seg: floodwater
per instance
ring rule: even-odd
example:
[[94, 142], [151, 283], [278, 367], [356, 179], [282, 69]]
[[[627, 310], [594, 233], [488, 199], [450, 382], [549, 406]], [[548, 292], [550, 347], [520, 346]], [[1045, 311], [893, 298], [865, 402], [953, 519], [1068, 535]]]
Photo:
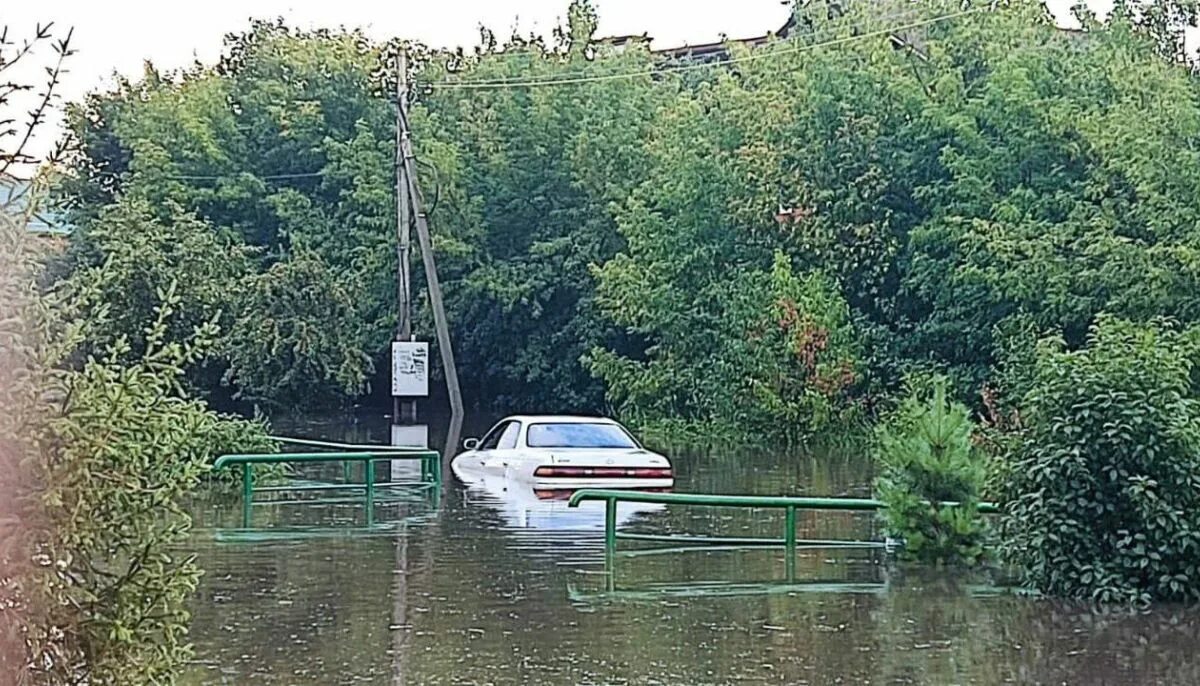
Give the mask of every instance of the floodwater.
[[[1111, 611], [1002, 593], [986, 574], [898, 568], [881, 549], [800, 550], [795, 583], [786, 581], [781, 550], [715, 550], [619, 556], [610, 592], [604, 572], [602, 508], [568, 509], [565, 503], [501, 484], [467, 489], [447, 473], [449, 484], [438, 502], [415, 496], [376, 506], [375, 527], [367, 528], [361, 503], [256, 506], [250, 531], [241, 530], [238, 494], [199, 502], [191, 548], [206, 571], [195, 601], [191, 635], [197, 654], [184, 684], [679, 684], [1200, 684], [1200, 610], [1166, 606], [1145, 612]], [[854, 448], [827, 448], [797, 455], [673, 450], [679, 492], [868, 496], [870, 468]], [[618, 513], [622, 531], [781, 536], [782, 518], [770, 512], [632, 505]], [[805, 513], [799, 520], [801, 538], [879, 539], [881, 533], [869, 513]], [[387, 427], [336, 423], [299, 427], [294, 433], [344, 440], [388, 442]], [[621, 542], [623, 552], [639, 549], [634, 542]]]

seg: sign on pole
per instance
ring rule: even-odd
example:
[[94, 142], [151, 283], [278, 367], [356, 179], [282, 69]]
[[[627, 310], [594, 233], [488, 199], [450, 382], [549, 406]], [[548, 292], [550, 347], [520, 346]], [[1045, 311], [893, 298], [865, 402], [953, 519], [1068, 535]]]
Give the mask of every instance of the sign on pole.
[[394, 341], [392, 345], [392, 395], [399, 397], [427, 397], [429, 393], [429, 346], [427, 342]]

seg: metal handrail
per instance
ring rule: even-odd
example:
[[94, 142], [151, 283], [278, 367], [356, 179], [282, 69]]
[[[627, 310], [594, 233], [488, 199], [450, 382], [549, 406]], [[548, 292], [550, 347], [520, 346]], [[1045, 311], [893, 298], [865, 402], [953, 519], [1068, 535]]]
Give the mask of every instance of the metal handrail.
[[216, 471], [235, 464], [262, 464], [338, 462], [363, 462], [380, 460], [409, 459], [428, 461], [439, 460], [440, 456], [436, 451], [420, 450], [414, 450], [407, 452], [380, 452], [364, 451], [342, 452], [284, 453], [227, 454], [218, 458], [213, 467]]
[[[799, 509], [869, 511], [883, 509], [887, 506], [881, 501], [874, 499], [827, 497], [733, 495], [716, 494], [662, 493], [609, 489], [581, 489], [574, 493], [567, 504], [571, 507], [577, 507], [580, 502], [587, 500], [602, 500], [615, 499], [620, 501], [665, 504], [682, 504], [721, 507], [782, 508], [794, 507]], [[999, 513], [999, 507], [992, 503], [980, 502], [977, 511], [987, 514]], [[939, 505], [954, 507], [961, 503], [945, 501]]]
[[311, 439], [271, 435], [266, 438], [280, 443], [357, 451], [363, 449], [375, 451], [400, 452], [406, 452], [419, 451], [424, 449], [402, 446], [392, 446], [372, 444], [357, 444], [334, 442]]
[[[242, 466], [242, 485], [243, 527], [249, 527], [254, 489], [253, 466], [260, 464], [280, 464], [341, 462], [347, 471], [351, 462], [360, 462], [364, 464], [364, 484], [345, 484], [344, 488], [363, 488], [368, 524], [373, 523], [375, 492], [375, 461], [380, 460], [421, 460], [421, 484], [440, 489], [442, 478], [440, 454], [435, 451], [416, 449], [403, 450], [336, 452], [229, 454], [220, 456], [213, 464], [213, 470], [217, 471], [238, 465]], [[379, 486], [391, 486], [397, 484], [389, 483]]]
[[[735, 507], [785, 510], [785, 528], [783, 539], [755, 539], [747, 545], [784, 547], [787, 577], [790, 582], [795, 579], [796, 527], [796, 510], [853, 511], [876, 511], [887, 507], [883, 502], [875, 499], [818, 497], [769, 496], [671, 493], [605, 489], [581, 489], [573, 494], [568, 503], [568, 507], [577, 507], [584, 501], [605, 501], [605, 561], [609, 590], [614, 589], [616, 547], [618, 538], [712, 545], [723, 545], [746, 540], [726, 537], [715, 537], [636, 534], [621, 534], [617, 532], [616, 506], [618, 502], [691, 505], [714, 507]], [[805, 541], [806, 547], [814, 543], [830, 547], [860, 546], [865, 547], [880, 547], [880, 542], [843, 541]], [[978, 512], [986, 514], [998, 513], [1000, 509], [995, 503], [980, 502], [976, 505]], [[944, 501], [938, 505], [953, 507], [962, 505], [958, 502]]]

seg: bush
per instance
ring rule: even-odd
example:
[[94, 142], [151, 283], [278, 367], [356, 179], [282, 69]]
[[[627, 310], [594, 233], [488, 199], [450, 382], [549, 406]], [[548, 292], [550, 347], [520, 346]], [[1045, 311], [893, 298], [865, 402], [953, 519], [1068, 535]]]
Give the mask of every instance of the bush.
[[[903, 556], [924, 562], [945, 563], [974, 563], [982, 559], [985, 525], [976, 509], [987, 471], [972, 441], [974, 427], [966, 407], [946, 400], [946, 379], [936, 378], [931, 393], [912, 392], [892, 417], [879, 427], [876, 455], [882, 473], [876, 481], [877, 496], [888, 507], [882, 512], [890, 535], [904, 540]], [[953, 502], [959, 505], [941, 505], [945, 502]]]
[[[830, 278], [820, 271], [796, 272], [785, 254], [776, 251], [769, 268], [740, 268], [737, 276], [715, 278], [711, 288], [695, 305], [676, 303], [675, 309], [661, 311], [663, 326], [671, 328], [644, 355], [622, 356], [601, 348], [593, 349], [586, 363], [604, 381], [621, 417], [645, 429], [668, 429], [671, 433], [735, 440], [806, 440], [832, 430], [839, 431], [858, 417], [855, 389], [860, 377], [860, 344], [847, 305]], [[612, 304], [612, 298], [631, 302], [643, 298], [644, 286], [631, 283], [601, 289], [602, 303]], [[640, 328], [642, 323], [622, 321]]]
[[1031, 386], [1020, 401], [1022, 422], [1012, 439], [1003, 472], [1005, 553], [1020, 567], [1028, 583], [1047, 593], [1107, 601], [1200, 600], [1200, 414], [1189, 383], [1195, 340], [1160, 321], [1145, 326], [1103, 317], [1090, 331], [1085, 348], [1069, 352], [1058, 338], [1042, 341], [1035, 358]]
[[171, 682], [190, 657], [186, 601], [201, 574], [192, 556], [178, 553], [192, 522], [179, 503], [208, 471], [215, 451], [266, 445], [265, 428], [260, 422], [232, 421], [182, 394], [183, 369], [195, 363], [216, 332], [213, 324], [202, 325], [181, 342], [170, 339], [172, 316], [182, 300], [170, 287], [155, 294], [162, 304], [145, 327], [138, 354], [122, 336], [79, 361], [80, 334], [96, 329], [78, 318], [90, 312], [79, 288], [66, 288], [44, 297], [33, 286], [42, 268], [23, 226], [0, 216], [0, 239], [10, 249], [0, 252], [0, 463], [0, 664], [15, 683], [25, 683], [30, 669], [35, 683], [147, 684]]
[[186, 342], [166, 340], [175, 299], [168, 298], [146, 330], [145, 353], [130, 364], [130, 350], [118, 340], [103, 357], [91, 357], [79, 368], [63, 372], [64, 393], [34, 428], [40, 484], [36, 496], [44, 526], [38, 532], [35, 558], [43, 561], [31, 582], [49, 613], [27, 633], [35, 656], [51, 655], [56, 659], [33, 661], [48, 682], [111, 684], [170, 683], [192, 654], [186, 639], [189, 614], [185, 604], [202, 573], [192, 556], [177, 552], [189, 534], [191, 521], [180, 503], [209, 471], [215, 452], [214, 440], [227, 441], [237, 438], [256, 444], [264, 442], [262, 424], [247, 422], [234, 423], [181, 394], [183, 369], [196, 361], [216, 330], [210, 325], [201, 328]]

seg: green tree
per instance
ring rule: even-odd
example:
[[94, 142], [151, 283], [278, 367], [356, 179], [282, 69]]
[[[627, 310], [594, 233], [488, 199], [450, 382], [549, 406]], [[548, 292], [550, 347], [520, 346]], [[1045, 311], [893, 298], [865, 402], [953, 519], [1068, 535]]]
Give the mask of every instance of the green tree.
[[924, 562], [939, 563], [976, 563], [984, 557], [985, 524], [977, 509], [987, 470], [973, 440], [975, 428], [966, 406], [948, 400], [946, 378], [935, 378], [932, 383], [932, 393], [912, 392], [877, 430], [876, 459], [880, 466], [880, 475], [874, 484], [879, 498], [886, 506], [883, 515], [889, 534], [904, 541], [903, 556]]
[[158, 220], [146, 202], [127, 198], [102, 209], [95, 219], [88, 219], [73, 229], [69, 277], [62, 283], [71, 293], [67, 297], [84, 310], [89, 329], [85, 335], [87, 353], [98, 354], [125, 338], [131, 360], [142, 357], [147, 349], [145, 324], [155, 319], [155, 312], [163, 306], [167, 291], [177, 303], [176, 315], [169, 320], [168, 339], [179, 341], [191, 336], [196, 328], [211, 322], [228, 331], [235, 313], [238, 284], [250, 274], [253, 255], [247, 246], [175, 206], [168, 219]]
[[[478, 386], [467, 390], [480, 401], [514, 410], [595, 410], [602, 404], [603, 389], [580, 362], [591, 347], [621, 340], [620, 332], [597, 314], [592, 266], [607, 262], [623, 245], [608, 205], [625, 199], [645, 169], [640, 147], [649, 122], [665, 93], [649, 75], [541, 88], [436, 89], [417, 103], [413, 116], [417, 154], [437, 172], [431, 178], [438, 188], [426, 197], [441, 196], [431, 217], [446, 256], [439, 256], [463, 376]], [[461, 60], [460, 72], [447, 73], [443, 62], [436, 62], [420, 74], [420, 80], [473, 82], [591, 77], [650, 70], [654, 62], [644, 44], [618, 52], [595, 42], [595, 14], [589, 3], [576, 1], [569, 6], [569, 25], [560, 28], [553, 45], [516, 36], [498, 47], [488, 36], [483, 49]]]
[[316, 253], [299, 252], [286, 261], [277, 263], [265, 273], [248, 281], [238, 309], [239, 317], [225, 341], [230, 365], [227, 377], [246, 399], [268, 404], [274, 410], [285, 399], [302, 402], [307, 397], [354, 396], [361, 392], [373, 369], [371, 351], [356, 341], [357, 347], [347, 349], [348, 339], [341, 327], [359, 330], [365, 327], [357, 303], [355, 284], [338, 274]]
[[[209, 316], [219, 309], [223, 341], [212, 348], [202, 385], [212, 389], [222, 378], [247, 380], [250, 385], [233, 391], [278, 405], [328, 401], [363, 392], [371, 366], [362, 353], [381, 354], [394, 326], [395, 231], [391, 165], [394, 155], [392, 106], [379, 95], [385, 62], [381, 47], [352, 32], [295, 32], [279, 24], [259, 22], [246, 33], [231, 37], [221, 61], [214, 67], [197, 67], [168, 79], [149, 67], [142, 81], [120, 83], [114, 92], [94, 95], [68, 112], [72, 135], [80, 153], [59, 193], [73, 202], [72, 219], [84, 229], [73, 236], [74, 273], [95, 268], [112, 253], [162, 267], [133, 274], [152, 292], [176, 278], [180, 294], [200, 299], [184, 316]], [[336, 291], [354, 287], [357, 298], [339, 298], [339, 322], [299, 318], [328, 314], [327, 308], [312, 307], [287, 314], [300, 328], [323, 331], [327, 346], [292, 346], [291, 353], [299, 369], [341, 369], [337, 383], [319, 383], [315, 390], [325, 393], [267, 397], [266, 393], [293, 393], [295, 385], [265, 381], [271, 360], [254, 358], [266, 345], [252, 315], [242, 309], [286, 275], [302, 271], [289, 266], [294, 254], [302, 264], [324, 264], [345, 278]], [[136, 339], [144, 307], [111, 322], [112, 331]], [[114, 287], [101, 295], [115, 306], [127, 297]], [[142, 225], [157, 227], [150, 237], [135, 235]]]

